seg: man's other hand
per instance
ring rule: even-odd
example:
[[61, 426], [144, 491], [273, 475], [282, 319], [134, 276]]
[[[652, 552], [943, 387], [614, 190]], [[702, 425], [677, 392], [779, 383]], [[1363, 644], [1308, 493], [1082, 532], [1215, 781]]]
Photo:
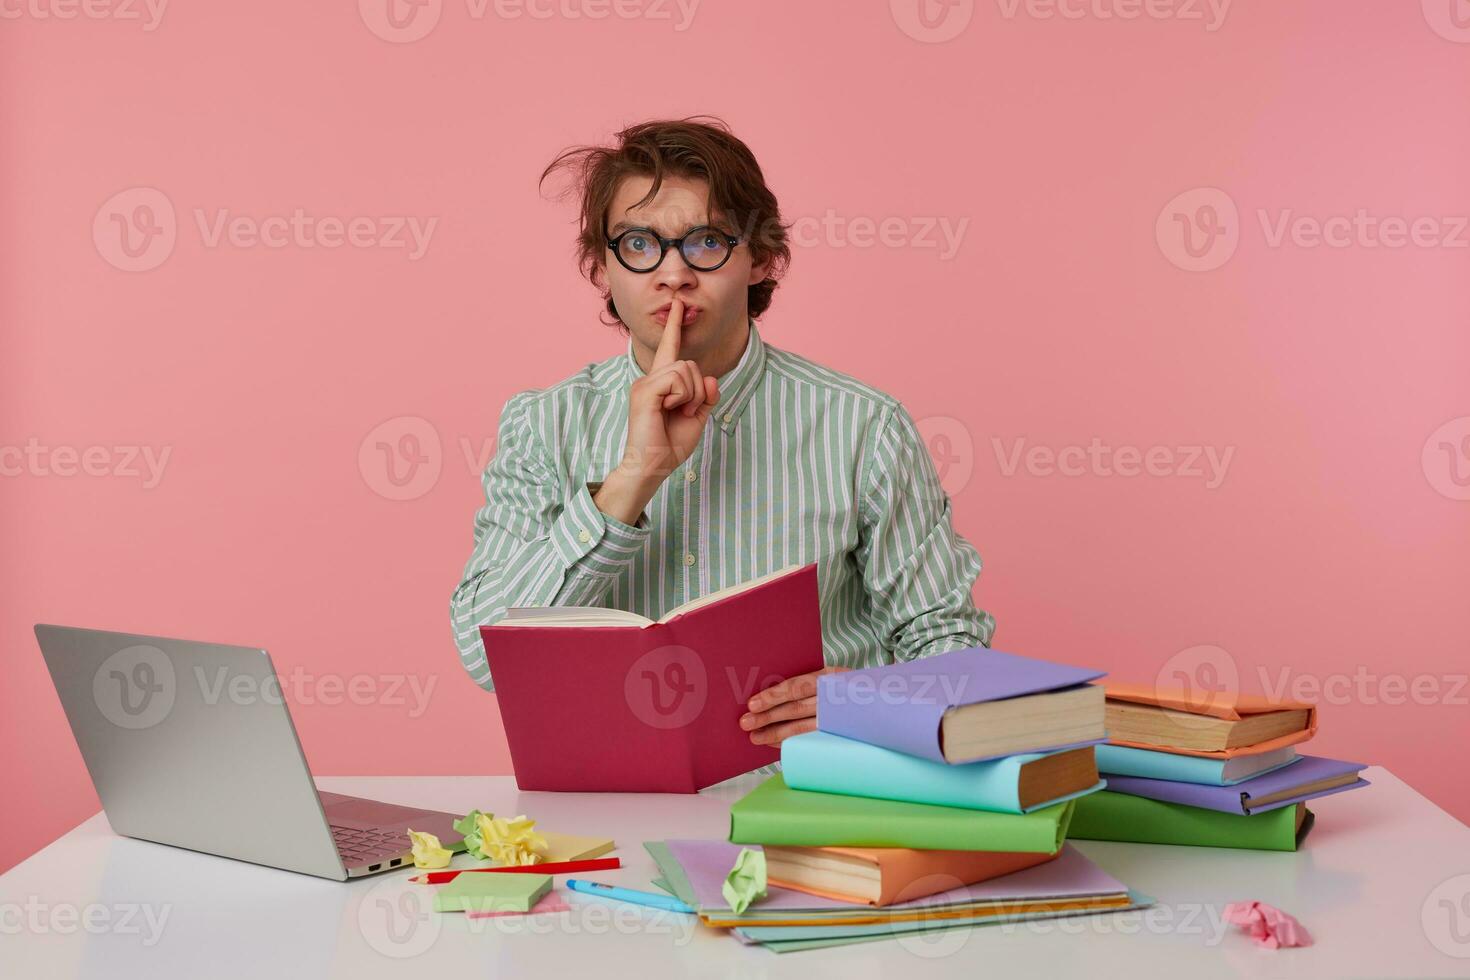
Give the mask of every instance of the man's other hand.
[[850, 668], [830, 666], [816, 672], [795, 676], [757, 693], [748, 700], [748, 712], [739, 719], [741, 727], [750, 733], [750, 739], [755, 744], [778, 746], [786, 737], [816, 730], [816, 698], [817, 678], [823, 675], [845, 671]]

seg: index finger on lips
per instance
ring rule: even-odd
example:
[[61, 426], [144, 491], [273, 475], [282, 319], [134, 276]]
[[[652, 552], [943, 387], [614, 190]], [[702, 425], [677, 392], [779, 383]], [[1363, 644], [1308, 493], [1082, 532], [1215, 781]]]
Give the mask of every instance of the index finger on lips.
[[680, 339], [684, 306], [681, 300], [674, 298], [660, 339], [652, 366], [654, 368], [662, 367], [673, 363], [679, 359]]

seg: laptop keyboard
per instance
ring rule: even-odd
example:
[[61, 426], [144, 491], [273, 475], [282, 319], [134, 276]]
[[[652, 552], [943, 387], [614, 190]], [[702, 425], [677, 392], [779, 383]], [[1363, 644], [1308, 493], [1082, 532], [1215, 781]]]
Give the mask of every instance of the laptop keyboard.
[[363, 863], [378, 858], [401, 854], [409, 850], [409, 842], [406, 835], [399, 831], [350, 828], [336, 825], [330, 825], [334, 841], [339, 852], [348, 864]]

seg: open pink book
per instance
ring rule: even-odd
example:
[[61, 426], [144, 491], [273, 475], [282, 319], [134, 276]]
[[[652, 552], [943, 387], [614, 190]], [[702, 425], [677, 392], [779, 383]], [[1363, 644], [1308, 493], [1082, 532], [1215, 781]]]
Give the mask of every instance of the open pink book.
[[480, 629], [499, 703], [517, 782], [521, 790], [689, 793], [778, 760], [778, 748], [753, 744], [739, 723], [751, 695], [786, 678], [822, 669], [823, 654], [816, 565], [794, 566], [690, 601], [655, 621], [626, 611], [599, 607], [514, 608], [502, 619]]

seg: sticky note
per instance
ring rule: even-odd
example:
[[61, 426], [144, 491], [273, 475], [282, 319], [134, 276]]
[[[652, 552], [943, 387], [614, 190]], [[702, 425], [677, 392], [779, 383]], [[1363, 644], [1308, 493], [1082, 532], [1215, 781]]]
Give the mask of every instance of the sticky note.
[[552, 876], [535, 874], [462, 874], [437, 889], [435, 896], [434, 910], [441, 912], [479, 911], [484, 912], [529, 912], [552, 887]]
[[588, 860], [603, 856], [612, 851], [615, 845], [613, 839], [577, 836], [545, 831], [541, 835], [546, 843], [546, 850], [543, 855], [543, 860], [548, 863], [584, 860]]

